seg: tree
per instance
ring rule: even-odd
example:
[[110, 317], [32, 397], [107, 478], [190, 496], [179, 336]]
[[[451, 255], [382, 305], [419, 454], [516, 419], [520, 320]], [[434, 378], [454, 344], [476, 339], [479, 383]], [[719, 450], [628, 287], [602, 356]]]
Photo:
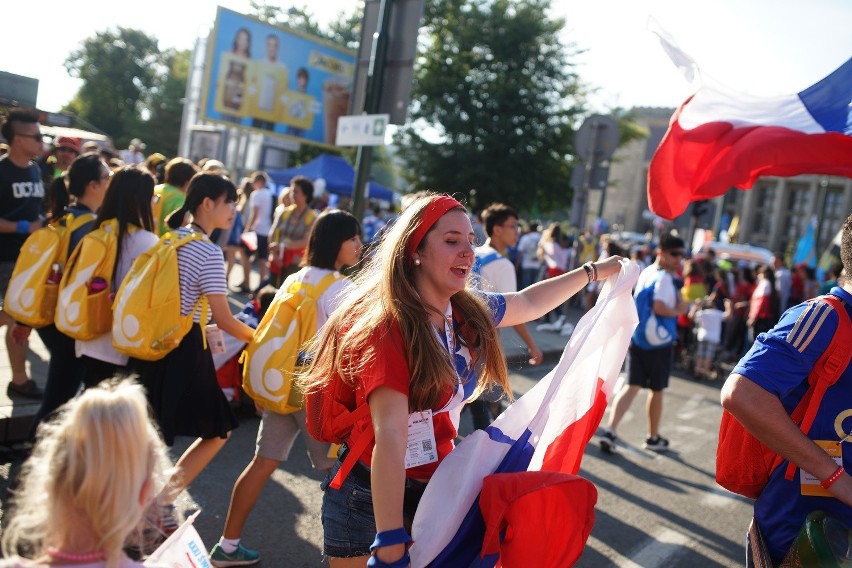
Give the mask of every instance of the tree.
[[146, 143], [149, 149], [163, 154], [169, 157], [176, 155], [183, 116], [185, 97], [191, 58], [191, 50], [178, 51], [170, 48], [161, 54], [168, 73], [157, 77], [146, 98], [143, 109], [143, 115], [147, 115], [147, 119], [142, 123], [139, 135]]
[[70, 54], [65, 63], [66, 68], [71, 76], [81, 79], [83, 83], [79, 91], [65, 108], [112, 136], [117, 146], [136, 136], [141, 125], [143, 111], [151, 99], [152, 90], [157, 84], [159, 76], [166, 75], [166, 69], [156, 39], [138, 30], [120, 27], [115, 30], [99, 32], [84, 41], [81, 47]]
[[414, 176], [415, 187], [467, 194], [476, 189], [477, 208], [498, 200], [522, 209], [536, 207], [547, 209], [571, 203], [569, 180], [574, 128], [584, 107], [583, 87], [572, 67], [569, 57], [578, 53], [573, 44], [564, 44], [558, 35], [565, 21], [548, 18], [549, 0], [430, 0], [426, 6], [425, 29], [421, 30], [409, 126], [398, 134], [402, 157]]

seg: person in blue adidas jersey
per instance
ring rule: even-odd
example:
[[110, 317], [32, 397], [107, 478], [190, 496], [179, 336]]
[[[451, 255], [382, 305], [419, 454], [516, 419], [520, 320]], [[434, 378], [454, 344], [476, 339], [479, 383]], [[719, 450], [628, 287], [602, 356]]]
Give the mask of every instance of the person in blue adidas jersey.
[[[808, 375], [837, 332], [840, 316], [824, 302], [805, 302], [787, 310], [772, 329], [759, 335], [748, 353], [741, 359], [724, 385], [721, 395], [722, 404], [748, 431], [786, 460], [770, 475], [768, 483], [755, 502], [755, 520], [773, 562], [777, 565], [786, 555], [809, 512], [821, 510], [852, 527], [852, 479], [846, 472], [852, 465], [852, 447], [850, 443], [852, 428], [852, 365], [848, 366], [823, 398], [812, 426], [806, 436], [788, 416], [808, 389]], [[845, 270], [838, 286], [831, 289], [830, 294], [840, 299], [845, 310], [852, 316], [852, 281], [849, 276], [852, 265], [852, 215], [843, 224], [840, 259]], [[789, 461], [797, 467], [792, 479], [785, 479]], [[824, 447], [831, 447], [840, 454], [832, 459]]]
[[[515, 266], [505, 255], [507, 249], [516, 245], [519, 235], [520, 227], [517, 213], [507, 205], [500, 203], [495, 203], [488, 206], [481, 215], [487, 237], [485, 243], [474, 250], [475, 258], [474, 271], [479, 273], [480, 285], [482, 290], [503, 293], [518, 292]], [[499, 414], [499, 400], [504, 396], [500, 389], [491, 389], [469, 404], [475, 429], [485, 429]], [[530, 355], [529, 361], [530, 365], [539, 365], [544, 358], [524, 323], [512, 327], [527, 347]]]

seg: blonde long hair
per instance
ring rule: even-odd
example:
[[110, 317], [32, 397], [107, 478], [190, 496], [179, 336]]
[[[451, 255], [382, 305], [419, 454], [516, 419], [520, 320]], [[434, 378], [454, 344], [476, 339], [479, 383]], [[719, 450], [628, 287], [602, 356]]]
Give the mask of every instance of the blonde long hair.
[[[336, 373], [347, 383], [354, 386], [355, 378], [366, 365], [381, 354], [373, 351], [374, 336], [389, 334], [392, 324], [398, 324], [402, 337], [404, 351], [410, 374], [409, 407], [411, 412], [435, 407], [458, 382], [455, 366], [447, 350], [437, 338], [429, 318], [437, 309], [424, 303], [412, 284], [415, 267], [411, 258], [405, 254], [406, 246], [420, 223], [427, 206], [441, 196], [434, 193], [429, 193], [411, 203], [383, 238], [372, 258], [355, 279], [356, 287], [341, 304], [309, 348], [316, 355], [313, 364], [300, 381], [306, 391], [324, 388]], [[497, 330], [493, 323], [491, 313], [485, 302], [469, 282], [466, 289], [453, 295], [450, 302], [463, 324], [462, 342], [469, 348], [479, 370], [476, 394], [492, 385], [499, 385], [511, 396], [504, 354]], [[418, 247], [421, 251], [431, 233], [431, 229]]]
[[119, 567], [127, 538], [142, 526], [145, 509], [163, 488], [170, 465], [165, 448], [156, 428], [149, 418], [147, 401], [142, 387], [130, 380], [108, 382], [86, 391], [79, 397], [64, 405], [54, 419], [41, 425], [32, 455], [25, 463], [20, 474], [21, 483], [12, 500], [10, 517], [2, 538], [3, 555], [23, 554], [32, 558], [43, 557], [50, 546], [56, 546], [82, 528], [93, 535], [98, 548], [106, 553], [107, 567]]

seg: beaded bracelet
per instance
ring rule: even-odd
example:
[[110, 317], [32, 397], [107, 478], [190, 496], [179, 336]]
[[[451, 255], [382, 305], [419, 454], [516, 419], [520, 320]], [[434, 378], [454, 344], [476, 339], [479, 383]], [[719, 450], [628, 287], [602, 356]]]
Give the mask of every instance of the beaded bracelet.
[[829, 489], [832, 485], [838, 481], [845, 471], [842, 465], [840, 465], [831, 476], [819, 483], [825, 489]]

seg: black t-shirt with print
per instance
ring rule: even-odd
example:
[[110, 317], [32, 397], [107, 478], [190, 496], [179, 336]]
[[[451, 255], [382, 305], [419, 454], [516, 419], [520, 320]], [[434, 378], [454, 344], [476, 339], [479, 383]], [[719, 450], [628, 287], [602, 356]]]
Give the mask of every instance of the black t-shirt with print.
[[[0, 218], [15, 222], [23, 220], [30, 221], [36, 221], [39, 217], [45, 193], [39, 169], [34, 163], [24, 168], [19, 167], [7, 158], [1, 158], [0, 163]], [[17, 258], [21, 247], [29, 234], [0, 233], [0, 262], [14, 262]]]

